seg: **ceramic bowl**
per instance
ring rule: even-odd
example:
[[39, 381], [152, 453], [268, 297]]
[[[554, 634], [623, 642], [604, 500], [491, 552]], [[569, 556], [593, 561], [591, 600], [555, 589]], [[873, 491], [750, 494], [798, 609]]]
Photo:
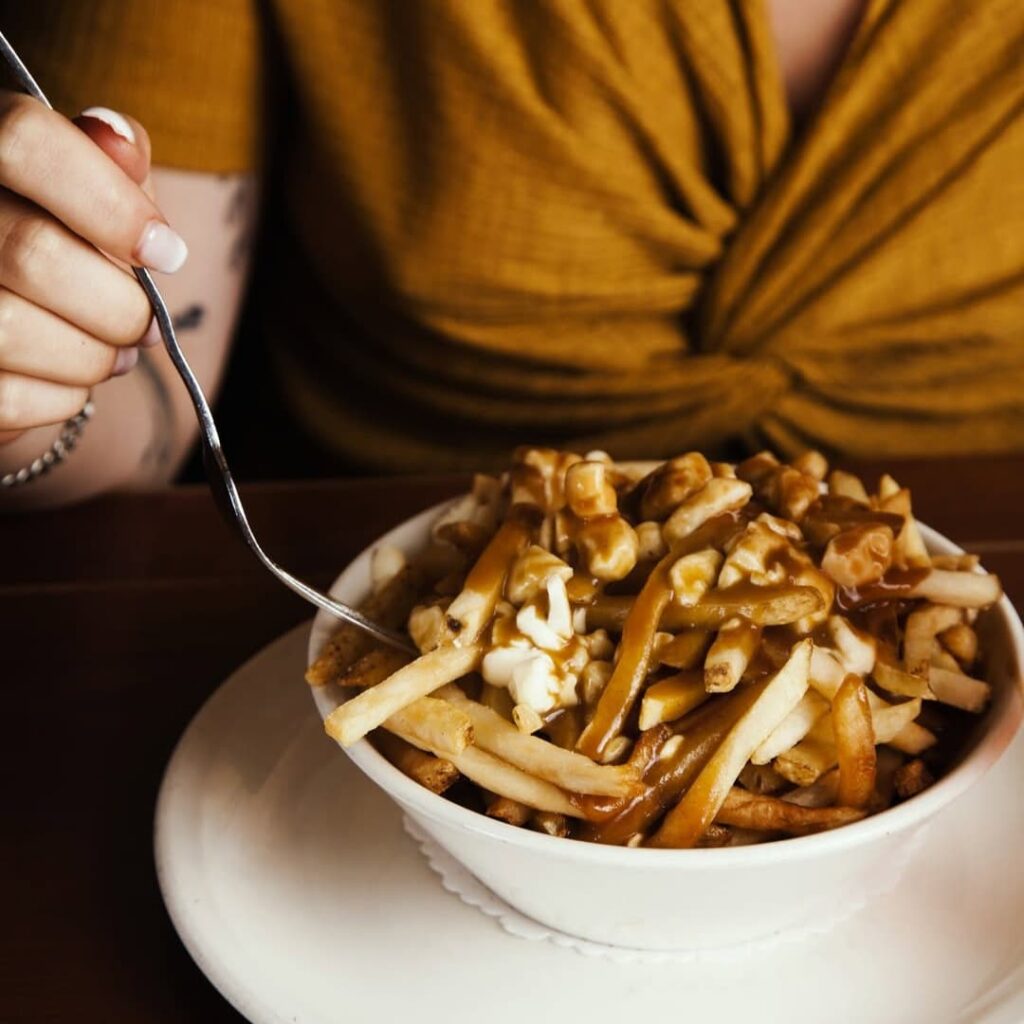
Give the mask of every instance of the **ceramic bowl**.
[[[496, 821], [435, 795], [405, 776], [363, 739], [345, 751], [362, 772], [387, 793], [414, 822], [510, 906], [556, 930], [608, 945], [651, 950], [694, 950], [730, 947], [789, 931], [821, 928], [843, 917], [885, 886], [895, 884], [897, 871], [918, 842], [924, 846], [914, 856], [942, 857], [942, 849], [929, 850], [922, 831], [931, 819], [958, 798], [970, 799], [968, 792], [1008, 747], [1024, 717], [1020, 667], [1024, 662], [1024, 629], [1006, 597], [977, 620], [993, 690], [992, 704], [969, 737], [957, 763], [938, 783], [903, 804], [834, 831], [746, 847], [675, 850], [614, 847], [556, 838]], [[334, 583], [333, 595], [357, 605], [370, 590], [370, 554], [380, 544], [394, 545], [411, 555], [425, 546], [430, 528], [446, 502], [397, 526], [355, 559]], [[333, 620], [321, 612], [312, 624], [308, 659], [314, 660], [333, 628]], [[339, 687], [313, 689], [317, 709], [325, 718], [344, 697]], [[960, 553], [960, 548], [922, 524], [924, 540], [933, 553]]]

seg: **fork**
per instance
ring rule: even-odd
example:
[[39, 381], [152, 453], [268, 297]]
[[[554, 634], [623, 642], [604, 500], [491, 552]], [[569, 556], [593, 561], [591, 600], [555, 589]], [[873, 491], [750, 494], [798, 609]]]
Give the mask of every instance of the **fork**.
[[[215, 503], [225, 520], [240, 536], [263, 566], [282, 583], [311, 604], [364, 631], [388, 645], [413, 654], [417, 653], [408, 639], [375, 623], [355, 609], [313, 588], [285, 570], [266, 554], [254, 535], [224, 453], [209, 403], [177, 340], [173, 323], [164, 300], [147, 269], [133, 266], [133, 271], [150, 302], [162, 339], [174, 366], [184, 383], [199, 423], [204, 466]], [[5, 36], [0, 31], [0, 52], [25, 91], [50, 109], [52, 105]]]

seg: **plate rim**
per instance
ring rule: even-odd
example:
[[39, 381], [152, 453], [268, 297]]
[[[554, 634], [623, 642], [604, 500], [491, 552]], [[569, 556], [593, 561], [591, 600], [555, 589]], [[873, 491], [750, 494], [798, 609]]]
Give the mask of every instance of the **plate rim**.
[[[300, 639], [308, 628], [308, 621], [292, 628], [272, 640], [227, 676], [197, 710], [183, 731], [167, 763], [155, 806], [153, 837], [154, 857], [160, 894], [176, 933], [194, 963], [220, 995], [238, 1012], [254, 1024], [293, 1024], [297, 1021], [309, 1019], [291, 1004], [287, 1012], [277, 1010], [271, 1001], [276, 993], [286, 1000], [288, 992], [275, 984], [265, 993], [233, 965], [219, 956], [222, 948], [205, 927], [209, 916], [196, 914], [185, 898], [186, 878], [175, 884], [180, 875], [173, 863], [175, 845], [170, 839], [168, 814], [181, 806], [176, 801], [188, 780], [188, 775], [181, 777], [181, 766], [188, 751], [189, 739], [205, 724], [202, 720], [210, 707], [218, 700], [230, 700], [234, 695], [225, 693], [231, 683], [279, 647], [296, 644], [301, 657]], [[1010, 1018], [1002, 1015], [1008, 1010], [1024, 1007], [1024, 962], [1023, 958], [1016, 968], [1010, 968], [991, 986], [957, 1007], [957, 1024], [1005, 1024]], [[1000, 987], [1015, 978], [1021, 982], [1002, 993]], [[328, 1022], [315, 1007], [312, 1020]], [[1014, 742], [1024, 744], [1024, 735], [1018, 735]], [[493, 923], [481, 914], [481, 924]], [[508, 936], [508, 941], [525, 941], [512, 936]]]

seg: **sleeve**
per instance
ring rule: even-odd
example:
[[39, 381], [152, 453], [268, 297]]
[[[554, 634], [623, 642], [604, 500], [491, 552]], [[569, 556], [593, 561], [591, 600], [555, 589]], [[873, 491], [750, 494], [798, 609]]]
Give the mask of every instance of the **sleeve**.
[[260, 105], [263, 97], [259, 18], [254, 0], [95, 0], [0, 0], [0, 26], [57, 109], [71, 116], [88, 106], [102, 105], [131, 114], [145, 125], [153, 141], [153, 164], [222, 174], [253, 169], [259, 156]]

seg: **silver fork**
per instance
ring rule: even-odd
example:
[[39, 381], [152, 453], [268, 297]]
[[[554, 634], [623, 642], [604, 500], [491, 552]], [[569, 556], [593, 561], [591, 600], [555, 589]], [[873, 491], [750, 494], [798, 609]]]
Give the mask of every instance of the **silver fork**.
[[[300, 597], [393, 647], [412, 653], [417, 653], [408, 639], [375, 623], [353, 608], [311, 587], [284, 570], [265, 553], [253, 533], [223, 451], [209, 403], [178, 342], [173, 324], [165, 303], [148, 270], [136, 266], [133, 271], [150, 302], [164, 343], [174, 366], [184, 382], [199, 422], [205, 470], [215, 502], [228, 524], [233, 526], [264, 567]], [[26, 92], [52, 110], [52, 105], [5, 36], [0, 32], [0, 52]]]

